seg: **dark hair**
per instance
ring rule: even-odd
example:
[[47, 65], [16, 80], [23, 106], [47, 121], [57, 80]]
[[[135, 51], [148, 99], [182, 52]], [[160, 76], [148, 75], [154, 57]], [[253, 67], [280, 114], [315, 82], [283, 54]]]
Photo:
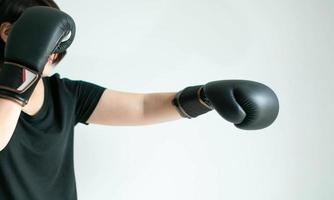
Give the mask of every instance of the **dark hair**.
[[[52, 0], [0, 0], [0, 25], [5, 22], [8, 22], [12, 24], [18, 19], [25, 9], [30, 7], [37, 6], [46, 6], [54, 8], [60, 10], [59, 6]], [[0, 41], [0, 66], [3, 64], [4, 60], [4, 55], [5, 43], [1, 38]], [[53, 63], [55, 64], [59, 63], [66, 54], [66, 51], [63, 52], [58, 54], [55, 59]]]

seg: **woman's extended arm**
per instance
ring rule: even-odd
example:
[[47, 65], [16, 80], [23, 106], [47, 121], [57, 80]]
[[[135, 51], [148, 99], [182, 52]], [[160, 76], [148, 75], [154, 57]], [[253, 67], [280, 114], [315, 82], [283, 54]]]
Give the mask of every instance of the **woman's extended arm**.
[[239, 128], [246, 130], [254, 130], [266, 128], [274, 122], [278, 115], [279, 109], [279, 104], [277, 96], [272, 89], [262, 83], [246, 80], [221, 80], [219, 81], [213, 81], [203, 85], [190, 86], [176, 93], [160, 93], [140, 94], [119, 92], [110, 90], [106, 90], [91, 117], [89, 118], [88, 123], [126, 125], [142, 125], [151, 124], [179, 119], [183, 117], [188, 118], [193, 118], [213, 110], [217, 111], [219, 115]]

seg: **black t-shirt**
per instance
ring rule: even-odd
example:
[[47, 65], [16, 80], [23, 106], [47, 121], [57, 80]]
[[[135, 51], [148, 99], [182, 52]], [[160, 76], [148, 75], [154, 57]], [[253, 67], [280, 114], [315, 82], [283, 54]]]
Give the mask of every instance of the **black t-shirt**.
[[73, 156], [73, 134], [75, 125], [79, 123], [87, 124], [86, 122], [95, 108], [105, 88], [88, 82], [80, 81], [75, 81], [64, 78], [60, 78], [59, 73], [52, 76], [43, 78], [45, 93], [44, 102], [39, 112], [33, 116], [21, 112], [16, 128], [11, 139], [8, 144], [0, 153], [0, 200], [73, 200], [77, 199], [76, 187]]

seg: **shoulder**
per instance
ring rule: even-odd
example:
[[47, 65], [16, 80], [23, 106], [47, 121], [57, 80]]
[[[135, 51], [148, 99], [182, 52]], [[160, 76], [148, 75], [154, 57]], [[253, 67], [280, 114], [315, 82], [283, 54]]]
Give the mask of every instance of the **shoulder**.
[[70, 79], [65, 77], [61, 77], [61, 75], [57, 73], [53, 74], [53, 75], [49, 77], [44, 77], [51, 82], [55, 82], [65, 84], [70, 84], [74, 81]]
[[89, 82], [81, 80], [74, 80], [64, 77], [62, 77], [57, 73], [47, 78], [51, 84], [51, 87], [56, 89], [65, 91], [69, 91], [76, 96], [85, 96], [85, 94], [89, 95], [93, 94], [98, 95], [98, 94], [103, 92], [106, 88], [102, 86]]
[[48, 87], [50, 87], [50, 90], [54, 91], [58, 91], [62, 93], [70, 93], [74, 94], [77, 92], [78, 82], [65, 77], [61, 77], [61, 75], [57, 73], [56, 73], [49, 77], [45, 77], [45, 82], [46, 82]]

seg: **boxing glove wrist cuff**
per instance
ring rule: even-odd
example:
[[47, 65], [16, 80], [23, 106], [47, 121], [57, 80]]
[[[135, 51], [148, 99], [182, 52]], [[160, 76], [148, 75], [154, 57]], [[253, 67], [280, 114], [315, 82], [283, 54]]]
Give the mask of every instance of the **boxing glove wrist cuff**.
[[12, 62], [5, 61], [0, 70], [0, 96], [8, 99], [13, 100], [18, 103], [22, 106], [26, 104], [32, 93], [37, 83], [41, 76], [39, 73], [32, 70], [22, 65]]
[[24, 107], [26, 104], [24, 100], [23, 99], [19, 100], [18, 98], [14, 98], [13, 95], [13, 94], [8, 93], [7, 95], [6, 92], [8, 91], [1, 91], [0, 89], [0, 98], [9, 100], [20, 105], [22, 107]]
[[188, 87], [184, 89], [176, 94], [172, 101], [172, 103], [176, 108], [182, 117], [189, 118], [194, 118], [200, 115], [212, 110], [210, 103], [209, 105], [207, 99], [203, 98], [204, 96], [202, 89], [202, 85], [198, 85], [200, 86], [194, 86]]

